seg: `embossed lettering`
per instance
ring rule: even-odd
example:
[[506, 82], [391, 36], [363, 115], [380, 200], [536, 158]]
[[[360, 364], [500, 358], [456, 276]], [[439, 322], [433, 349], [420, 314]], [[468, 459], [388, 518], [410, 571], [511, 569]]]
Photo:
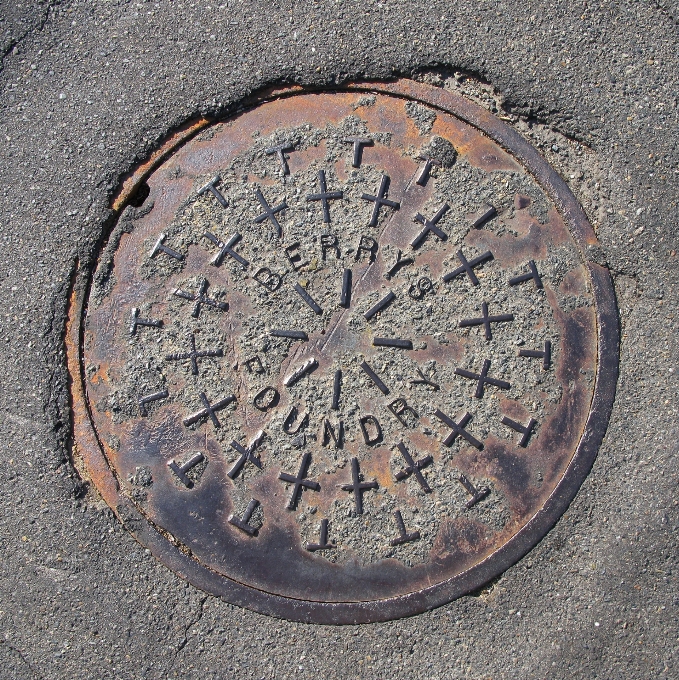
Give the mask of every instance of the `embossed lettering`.
[[[298, 409], [294, 406], [292, 406], [283, 423], [283, 431], [289, 435], [294, 435], [307, 426], [309, 419], [309, 413], [305, 412], [298, 420]], [[296, 420], [298, 425], [293, 429]]]
[[300, 246], [299, 242], [295, 242], [289, 246], [284, 249], [286, 256], [292, 267], [294, 271], [297, 271], [303, 267], [307, 263], [302, 262], [302, 258], [299, 250]]
[[361, 235], [359, 243], [356, 251], [355, 260], [359, 261], [362, 253], [367, 253], [370, 262], [374, 262], [375, 260], [378, 249], [378, 244], [376, 240], [369, 236]]
[[[366, 445], [373, 445], [382, 441], [383, 437], [382, 429], [379, 422], [375, 416], [369, 414], [359, 419], [359, 423]], [[368, 431], [372, 429], [372, 434]]]
[[326, 259], [326, 254], [328, 250], [334, 250], [337, 258], [340, 258], [340, 249], [339, 249], [337, 236], [335, 235], [326, 234], [320, 236], [320, 243], [322, 251], [322, 258], [324, 262]]
[[401, 423], [406, 427], [411, 429], [417, 426], [419, 418], [418, 413], [413, 408], [409, 406], [404, 398], [398, 398], [387, 405], [388, 408]]
[[278, 403], [280, 398], [279, 392], [272, 386], [267, 386], [256, 394], [253, 399], [253, 405], [259, 410], [263, 412], [275, 407]]
[[265, 372], [265, 370], [261, 360], [258, 355], [251, 358], [244, 361], [243, 363], [250, 374], [261, 374]]
[[326, 417], [323, 422], [321, 440], [323, 446], [327, 446], [332, 438], [335, 450], [343, 448], [344, 432], [344, 426], [343, 421], [340, 420], [336, 430], [332, 425]]
[[282, 277], [278, 274], [274, 272], [267, 267], [261, 267], [254, 273], [253, 277], [258, 283], [271, 292], [277, 290], [282, 281]]

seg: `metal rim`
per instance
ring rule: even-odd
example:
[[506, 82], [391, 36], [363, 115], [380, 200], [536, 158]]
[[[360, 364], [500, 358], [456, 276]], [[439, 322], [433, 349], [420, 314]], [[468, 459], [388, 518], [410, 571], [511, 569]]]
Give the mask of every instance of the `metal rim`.
[[[544, 505], [517, 534], [489, 557], [459, 575], [420, 591], [377, 601], [330, 603], [298, 600], [265, 592], [237, 582], [206, 567], [159, 532], [122, 493], [97, 438], [84, 398], [84, 378], [81, 348], [83, 312], [89, 292], [91, 273], [83, 273], [72, 293], [66, 332], [67, 362], [71, 376], [74, 440], [73, 460], [81, 476], [92, 479], [103, 498], [134, 537], [170, 569], [196, 586], [239, 606], [294, 621], [323, 624], [355, 624], [390, 620], [431, 610], [479, 588], [514, 564], [538, 544], [566, 510], [592, 467], [606, 431], [614, 400], [618, 374], [619, 334], [617, 306], [609, 270], [591, 259], [597, 245], [596, 236], [583, 210], [563, 179], [521, 135], [488, 111], [452, 92], [406, 80], [392, 82], [354, 83], [334, 91], [367, 91], [411, 99], [446, 112], [473, 126], [510, 153], [536, 180], [555, 203], [579, 249], [589, 273], [595, 302], [597, 325], [597, 375], [587, 423], [567, 470]], [[119, 213], [149, 174], [171, 153], [211, 121], [204, 118], [187, 124], [170, 137], [151, 157], [126, 179], [112, 207]], [[247, 102], [248, 108], [266, 101], [310, 91], [297, 87], [280, 90], [269, 90]]]

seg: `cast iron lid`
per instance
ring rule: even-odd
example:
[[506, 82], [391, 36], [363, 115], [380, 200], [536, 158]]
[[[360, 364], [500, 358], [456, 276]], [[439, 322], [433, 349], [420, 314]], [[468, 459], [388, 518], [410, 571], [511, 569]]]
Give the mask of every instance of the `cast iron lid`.
[[69, 347], [74, 383], [77, 459], [124, 523], [170, 567], [196, 585], [238, 604], [291, 619], [329, 623], [376, 621], [424, 611], [480, 587], [530, 550], [564, 511], [590, 467], [607, 424], [617, 372], [617, 320], [609, 273], [594, 261], [600, 252], [591, 226], [563, 181], [518, 134], [486, 111], [448, 91], [405, 82], [361, 85], [334, 92], [278, 91], [229, 119], [196, 126], [172, 141], [133, 178], [137, 201], [120, 214], [82, 301], [75, 300]]

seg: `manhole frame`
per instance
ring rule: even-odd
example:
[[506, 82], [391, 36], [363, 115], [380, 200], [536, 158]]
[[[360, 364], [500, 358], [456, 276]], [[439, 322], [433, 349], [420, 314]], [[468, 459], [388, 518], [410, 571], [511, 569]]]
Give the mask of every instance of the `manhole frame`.
[[[619, 350], [619, 317], [610, 271], [600, 263], [601, 250], [592, 226], [566, 183], [529, 142], [515, 130], [487, 110], [454, 92], [402, 79], [389, 82], [361, 82], [319, 91], [380, 93], [416, 101], [455, 116], [483, 133], [505, 150], [533, 177], [554, 203], [574, 240], [590, 276], [597, 318], [597, 375], [586, 426], [567, 469], [545, 504], [508, 542], [478, 564], [450, 579], [421, 590], [387, 599], [359, 602], [325, 602], [300, 600], [269, 593], [237, 582], [208, 568], [199, 562], [185, 549], [151, 523], [121, 491], [98, 440], [90, 415], [86, 397], [82, 347], [84, 314], [94, 271], [79, 271], [71, 292], [65, 337], [67, 364], [71, 380], [73, 443], [73, 463], [81, 477], [92, 482], [121, 522], [143, 546], [173, 572], [198, 587], [231, 603], [262, 613], [300, 622], [324, 624], [355, 624], [390, 620], [421, 613], [448, 603], [483, 586], [525, 556], [548, 532], [567, 509], [591, 469], [606, 431], [613, 405], [618, 376]], [[168, 156], [216, 119], [200, 118], [188, 122], [177, 130], [124, 180], [112, 205], [114, 224], [146, 179]], [[315, 92], [320, 89], [294, 86], [281, 89], [268, 89], [245, 101], [234, 113], [280, 98]]]

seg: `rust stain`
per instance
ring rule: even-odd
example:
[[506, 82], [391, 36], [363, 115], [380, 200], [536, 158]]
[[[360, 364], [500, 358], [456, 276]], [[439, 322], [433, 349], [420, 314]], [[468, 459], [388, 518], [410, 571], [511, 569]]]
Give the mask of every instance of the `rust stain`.
[[119, 487], [104, 457], [93, 429], [88, 410], [87, 401], [81, 378], [80, 347], [80, 326], [83, 309], [82, 293], [74, 286], [69, 299], [65, 338], [67, 367], [70, 375], [71, 404], [74, 441], [72, 452], [73, 462], [80, 476], [84, 479], [90, 479], [109, 506], [115, 508], [119, 499]]
[[[297, 87], [267, 90], [246, 102], [255, 108], [233, 115], [230, 123], [215, 125], [215, 135], [194, 136], [213, 122], [203, 117], [176, 131], [124, 181], [111, 206], [118, 212], [133, 198], [140, 185], [147, 180], [157, 208], [136, 223], [134, 236], [124, 238], [115, 260], [116, 280], [112, 295], [94, 311], [81, 348], [83, 302], [75, 288], [70, 300], [66, 338], [67, 358], [73, 398], [74, 460], [80, 473], [92, 481], [112, 508], [120, 509], [128, 477], [140, 463], [151, 466], [154, 481], [143, 513], [184, 550], [221, 578], [279, 596], [333, 603], [385, 600], [424, 590], [444, 579], [458, 579], [511, 540], [542, 507], [567, 470], [587, 423], [597, 356], [595, 308], [589, 306], [562, 313], [554, 290], [545, 289], [559, 329], [561, 346], [553, 369], [564, 392], [559, 402], [549, 406], [546, 392], [532, 389], [545, 406], [545, 419], [525, 450], [515, 446], [516, 437], [487, 436], [482, 451], [462, 444], [453, 465], [498, 492], [511, 515], [501, 529], [494, 529], [461, 510], [460, 515], [443, 519], [431, 550], [430, 562], [407, 568], [395, 558], [364, 565], [356, 561], [334, 566], [305, 552], [295, 514], [284, 511], [268, 517], [255, 540], [245, 535], [224, 538], [228, 514], [245, 509], [224, 492], [230, 456], [201, 432], [182, 428], [179, 404], [140, 422], [115, 424], [110, 409], [95, 412], [122, 373], [125, 354], [116, 330], [119, 312], [112, 300], [155, 298], [154, 313], [165, 314], [168, 305], [156, 283], [139, 279], [138, 254], [150, 236], [174, 218], [176, 206], [202, 176], [252, 145], [252, 131], [263, 136], [307, 125], [339, 127], [348, 115], [360, 118], [370, 129], [389, 130], [393, 142], [365, 148], [364, 163], [388, 168], [394, 180], [389, 197], [409, 205], [390, 219], [380, 237], [401, 248], [408, 248], [414, 231], [411, 211], [421, 209], [434, 196], [432, 186], [418, 187], [412, 181], [418, 169], [417, 151], [434, 134], [448, 139], [470, 164], [487, 171], [540, 171], [530, 151], [521, 147], [514, 157], [504, 149], [519, 143], [486, 111], [457, 102], [460, 119], [439, 110], [452, 101], [449, 94], [406, 81], [375, 85], [375, 89], [398, 96], [377, 95], [374, 106], [357, 106], [361, 92], [370, 92], [370, 83], [341, 93], [305, 92]], [[499, 264], [508, 270], [524, 265], [527, 259], [545, 259], [550, 248], [576, 239], [579, 245], [593, 242], [591, 230], [566, 195], [541, 225], [530, 213], [531, 197], [516, 194], [512, 218], [503, 220], [508, 233], [479, 230], [468, 232], [465, 242], [482, 250], [491, 250]], [[368, 449], [358, 439], [346, 443], [343, 456], [360, 455], [363, 479], [376, 479], [380, 488], [394, 495], [403, 508], [418, 507], [410, 483], [396, 483], [393, 474], [393, 441]], [[332, 376], [332, 354], [342, 346], [341, 312], [336, 313], [327, 336], [310, 338], [308, 345], [291, 350], [280, 377], [313, 350], [321, 352], [317, 376]], [[209, 454], [205, 472], [191, 493], [176, 488], [166, 469], [167, 460], [199, 450]], [[464, 342], [449, 332], [447, 345], [427, 336], [425, 349], [412, 350], [414, 363], [452, 364], [464, 357]], [[265, 471], [251, 483], [251, 492], [281, 504], [290, 492], [277, 477], [281, 470], [274, 451], [264, 450]], [[318, 510], [315, 520], [332, 516], [334, 502], [351, 498], [334, 482], [351, 477], [348, 464], [337, 474], [314, 472], [324, 488], [337, 486], [331, 493], [312, 495]], [[438, 111], [431, 133], [422, 134], [405, 112], [406, 96], [422, 97]], [[229, 291], [230, 322], [224, 334], [231, 342], [244, 327], [233, 313], [245, 319], [257, 312], [247, 296]], [[328, 152], [325, 142], [291, 154], [288, 163], [292, 174], [322, 160]], [[365, 269], [355, 283], [360, 296], [382, 289], [385, 264], [380, 255], [376, 266]], [[582, 266], [567, 273], [559, 287], [560, 295], [587, 295], [589, 279]], [[197, 246], [190, 245], [181, 276], [185, 278], [202, 274], [205, 256]], [[385, 406], [368, 390], [357, 398], [360, 413], [390, 418]], [[408, 431], [409, 450], [440, 455], [429, 433]], [[500, 412], [522, 423], [530, 412], [520, 401], [499, 397]], [[438, 254], [421, 252], [419, 262], [437, 282], [445, 268]], [[248, 407], [244, 427], [248, 436], [269, 422], [271, 416]], [[355, 352], [368, 354], [373, 332], [357, 333]], [[275, 381], [281, 397], [276, 413], [287, 411], [296, 401]], [[245, 381], [233, 386], [240, 404], [251, 401]], [[245, 360], [234, 339], [228, 355], [237, 366]], [[179, 169], [186, 175], [168, 189], [166, 179]], [[334, 164], [339, 181], [348, 179], [345, 163]], [[542, 180], [553, 192], [559, 177], [547, 174]], [[249, 176], [265, 186], [277, 186], [272, 177]], [[84, 355], [97, 367], [86, 376], [82, 363]], [[322, 449], [313, 454], [321, 461], [330, 460], [330, 452]], [[441, 431], [439, 422], [423, 416], [421, 422]], [[226, 365], [219, 374], [231, 383]], [[183, 378], [175, 387], [183, 390], [189, 383]], [[110, 436], [115, 434], [122, 444], [112, 446]], [[233, 168], [241, 177], [248, 168]], [[320, 422], [311, 425], [318, 435]], [[545, 327], [539, 319], [534, 330]]]
[[184, 125], [178, 130], [170, 134], [168, 138], [162, 143], [160, 148], [151, 153], [149, 159], [136, 168], [130, 175], [123, 179], [121, 188], [111, 202], [111, 208], [118, 213], [136, 192], [141, 184], [158, 165], [181, 144], [190, 138], [199, 131], [212, 123], [210, 118], [200, 118]]
[[567, 273], [564, 277], [562, 282], [559, 287], [559, 291], [565, 295], [571, 295], [575, 296], [588, 294], [586, 277], [584, 267], [581, 265]]
[[501, 396], [500, 401], [500, 409], [503, 414], [519, 422], [527, 421], [529, 417], [528, 411], [522, 403], [514, 399], [509, 399]]

